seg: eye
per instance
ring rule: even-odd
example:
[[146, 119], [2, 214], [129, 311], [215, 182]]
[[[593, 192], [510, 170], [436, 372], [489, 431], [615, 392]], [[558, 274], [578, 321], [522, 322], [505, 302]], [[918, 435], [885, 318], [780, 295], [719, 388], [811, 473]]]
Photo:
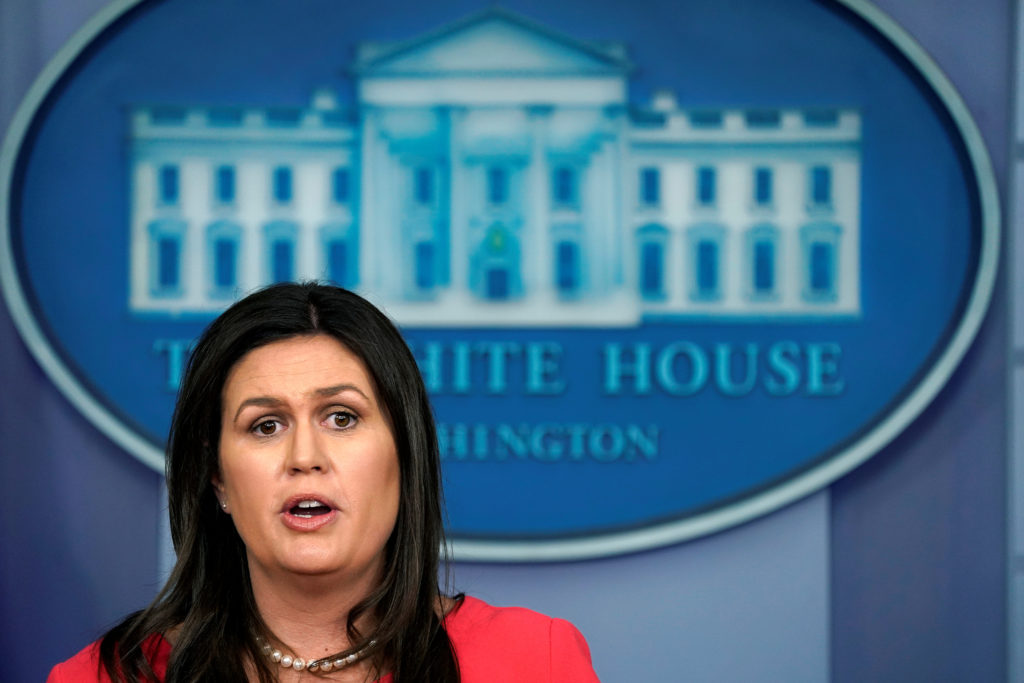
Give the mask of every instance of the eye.
[[251, 430], [262, 436], [271, 436], [277, 433], [281, 427], [280, 422], [276, 420], [265, 420], [256, 424]]
[[355, 424], [357, 419], [355, 415], [346, 411], [337, 411], [330, 414], [328, 418], [329, 425], [335, 429], [344, 430], [352, 428]]

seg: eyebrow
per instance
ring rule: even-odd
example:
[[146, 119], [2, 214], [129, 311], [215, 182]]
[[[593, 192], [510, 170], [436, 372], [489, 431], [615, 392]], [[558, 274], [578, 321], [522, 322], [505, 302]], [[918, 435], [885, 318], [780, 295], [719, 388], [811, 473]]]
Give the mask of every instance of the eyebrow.
[[[368, 401], [371, 401], [370, 397], [361, 389], [355, 385], [347, 383], [343, 383], [313, 390], [310, 394], [319, 397], [328, 397], [337, 395], [346, 391], [351, 391], [357, 393]], [[280, 399], [269, 396], [259, 396], [246, 399], [240, 404], [235, 414], [234, 419], [236, 421], [243, 410], [248, 407], [253, 406], [267, 406], [271, 407], [280, 405], [283, 403]]]
[[369, 401], [370, 397], [362, 390], [354, 384], [346, 383], [318, 389], [317, 389], [312, 392], [314, 395], [322, 397], [328, 397], [347, 391], [353, 391], [359, 394]]

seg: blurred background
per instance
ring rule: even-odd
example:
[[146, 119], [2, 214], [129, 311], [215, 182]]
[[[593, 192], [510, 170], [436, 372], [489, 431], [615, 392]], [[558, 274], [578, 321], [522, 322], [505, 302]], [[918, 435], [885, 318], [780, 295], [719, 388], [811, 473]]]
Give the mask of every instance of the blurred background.
[[[1024, 488], [1012, 475], [1024, 469], [1024, 435], [1013, 432], [1023, 390], [1024, 317], [1013, 305], [1020, 251], [1014, 251], [1024, 109], [1018, 105], [1020, 4], [1004, 0], [880, 0], [862, 11], [882, 11], [918, 42], [955, 87], [977, 125], [993, 166], [1004, 218], [999, 269], [992, 298], [976, 338], [949, 379], [925, 411], [866, 462], [832, 483], [757, 518], [688, 540], [555, 562], [457, 561], [451, 569], [455, 588], [496, 604], [518, 604], [571, 620], [586, 634], [598, 673], [603, 681], [1024, 681], [1024, 583], [1024, 527], [1018, 502]], [[0, 650], [9, 654], [2, 680], [41, 681], [52, 664], [71, 656], [128, 612], [149, 603], [169, 565], [162, 476], [94, 426], [50, 380], [19, 334], [6, 306], [0, 314]], [[0, 0], [0, 125], [6, 130], [35, 79], [54, 82], [44, 68], [68, 40], [106, 5], [101, 0]], [[677, 25], [697, 53], [714, 36], [694, 23], [697, 3], [605, 2], [594, 13], [650, 15], [652, 24]], [[644, 105], [652, 105], [656, 75], [672, 71], [641, 59], [665, 53], [630, 43]], [[395, 17], [405, 35], [416, 35], [479, 9], [479, 2], [452, 2], [433, 24]], [[580, 37], [620, 39], [613, 33], [580, 19]], [[59, 290], [48, 294], [55, 309], [83, 308], [71, 295], [62, 303]], [[514, 9], [534, 18], [545, 15], [540, 3], [518, 2]], [[54, 187], [53, 205], [75, 201], [74, 188]], [[681, 106], [708, 86], [695, 76], [692, 92], [675, 92]], [[116, 96], [118, 69], [94, 87]], [[383, 31], [389, 17], [360, 16], [370, 30]], [[155, 86], [147, 98], [158, 105], [176, 93]], [[622, 506], [612, 484], [603, 507]], [[894, 326], [888, 333], [910, 337], [915, 331]], [[942, 195], [916, 199], [943, 207]], [[302, 1], [291, 4], [296, 12], [312, 10]], [[179, 48], [189, 50], [189, 36], [182, 35]], [[819, 103], [781, 101], [780, 107]], [[251, 26], [240, 14], [238, 32]], [[5, 189], [3, 211], [14, 196]], [[460, 410], [442, 399], [441, 410]], [[309, 96], [298, 83], [295, 98]], [[448, 484], [464, 476], [453, 469]], [[720, 12], [742, 11], [742, 2]]]

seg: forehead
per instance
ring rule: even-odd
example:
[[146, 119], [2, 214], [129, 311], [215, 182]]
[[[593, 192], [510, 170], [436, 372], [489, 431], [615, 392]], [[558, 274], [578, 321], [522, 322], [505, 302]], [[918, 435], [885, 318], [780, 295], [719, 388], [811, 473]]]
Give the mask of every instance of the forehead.
[[292, 337], [261, 346], [246, 353], [230, 369], [222, 390], [226, 402], [239, 398], [241, 393], [259, 392], [270, 395], [306, 391], [344, 383], [354, 385], [375, 400], [373, 383], [362, 359], [330, 335], [317, 335]]

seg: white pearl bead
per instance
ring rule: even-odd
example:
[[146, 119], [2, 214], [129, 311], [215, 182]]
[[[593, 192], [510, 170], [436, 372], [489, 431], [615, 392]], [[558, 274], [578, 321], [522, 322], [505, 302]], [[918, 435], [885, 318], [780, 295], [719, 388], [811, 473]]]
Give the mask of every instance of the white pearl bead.
[[311, 663], [307, 668], [308, 671], [313, 672], [317, 672], [319, 668], [319, 665], [315, 663]]
[[349, 664], [353, 663], [358, 659], [358, 655], [356, 653], [352, 653], [345, 658], [347, 663]]
[[338, 669], [343, 668], [347, 663], [345, 659], [338, 659], [333, 662], [334, 669]]
[[302, 671], [305, 667], [305, 662], [302, 658], [295, 657], [292, 663], [292, 668], [297, 671]]
[[280, 663], [283, 655], [281, 651], [276, 649], [271, 653], [271, 658], [275, 663]]
[[329, 661], [325, 661], [320, 664], [320, 670], [323, 672], [330, 672], [333, 668], [333, 664]]
[[293, 658], [289, 655], [283, 655], [280, 661], [281, 666], [285, 668], [290, 668], [293, 662]]

